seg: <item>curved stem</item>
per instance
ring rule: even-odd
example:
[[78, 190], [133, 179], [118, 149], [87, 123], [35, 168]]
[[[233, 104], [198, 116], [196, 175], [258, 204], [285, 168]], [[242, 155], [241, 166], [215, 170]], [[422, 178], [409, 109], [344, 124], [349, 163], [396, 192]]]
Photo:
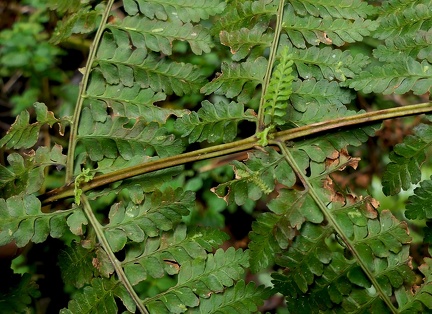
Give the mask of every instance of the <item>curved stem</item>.
[[[174, 156], [163, 158], [146, 163], [126, 168], [102, 175], [96, 177], [88, 183], [83, 183], [80, 187], [84, 192], [101, 186], [131, 177], [166, 168], [234, 153], [251, 149], [259, 145], [257, 137], [253, 136], [245, 139], [230, 143], [210, 147]], [[341, 128], [352, 126], [356, 126], [360, 127], [365, 124], [382, 121], [386, 119], [395, 118], [432, 112], [432, 103], [419, 104], [364, 113], [311, 124], [271, 134], [271, 142], [278, 142], [299, 139], [308, 136], [326, 131], [334, 131]], [[50, 203], [65, 198], [74, 196], [74, 187], [73, 183], [51, 191], [41, 196], [44, 204]]]
[[124, 286], [127, 290], [132, 298], [135, 302], [141, 313], [149, 314], [149, 313], [143, 304], [141, 300], [134, 290], [130, 282], [127, 278], [124, 272], [120, 262], [116, 257], [113, 252], [109, 245], [108, 241], [105, 236], [103, 232], [102, 227], [93, 212], [90, 204], [86, 196], [84, 194], [80, 197], [82, 202], [84, 211], [90, 223], [94, 229], [99, 242], [107, 254], [111, 262], [120, 281]]
[[312, 198], [320, 209], [327, 221], [334, 229], [355, 257], [358, 263], [369, 279], [382, 299], [393, 313], [397, 313], [397, 309], [396, 309], [387, 295], [383, 290], [377, 279], [367, 266], [367, 265], [354, 245], [346, 235], [341, 227], [322, 200], [317, 192], [309, 182], [305, 174], [303, 173], [288, 149], [282, 142], [277, 142], [277, 144], [288, 163], [304, 185], [305, 190]]
[[74, 163], [75, 149], [77, 142], [77, 137], [79, 121], [83, 103], [84, 99], [84, 94], [87, 87], [93, 62], [95, 58], [97, 49], [107, 22], [114, 0], [108, 0], [107, 4], [100, 23], [89, 51], [89, 56], [86, 63], [82, 80], [80, 84], [79, 92], [77, 101], [74, 112], [73, 119], [71, 123], [71, 128], [69, 140], [69, 146], [67, 156], [67, 160], [66, 164], [67, 166], [65, 179], [66, 183], [71, 182], [73, 178], [74, 168], [75, 167]]
[[266, 72], [262, 86], [262, 90], [258, 113], [257, 127], [256, 132], [261, 132], [264, 128], [264, 105], [265, 101], [264, 97], [267, 91], [271, 76], [274, 62], [276, 57], [279, 40], [282, 27], [282, 23], [283, 13], [285, 2], [284, 0], [280, 0], [278, 9], [276, 15], [277, 18], [276, 22], [276, 26], [273, 40], [271, 48], [267, 67]]

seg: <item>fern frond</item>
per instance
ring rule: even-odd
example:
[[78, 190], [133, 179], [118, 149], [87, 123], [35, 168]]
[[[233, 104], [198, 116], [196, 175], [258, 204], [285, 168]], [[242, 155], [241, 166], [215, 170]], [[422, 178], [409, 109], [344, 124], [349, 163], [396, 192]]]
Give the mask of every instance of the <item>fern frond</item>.
[[380, 39], [395, 38], [401, 35], [406, 36], [415, 36], [420, 31], [428, 31], [432, 25], [431, 23], [432, 15], [430, 8], [431, 2], [429, 1], [405, 1], [398, 3], [398, 1], [389, 1], [389, 4], [383, 5], [382, 10], [383, 12], [378, 19], [380, 26], [374, 34], [374, 37]]
[[96, 273], [96, 268], [92, 265], [92, 260], [94, 256], [94, 251], [89, 249], [85, 248], [79, 244], [73, 243], [71, 247], [66, 248], [65, 250], [61, 252], [58, 258], [58, 263], [61, 271], [61, 275], [64, 282], [73, 286], [79, 289], [86, 285], [90, 283], [94, 276], [94, 273]]
[[230, 51], [232, 55], [232, 59], [235, 61], [239, 61], [245, 58], [249, 55], [254, 53], [253, 50], [258, 51], [258, 50], [262, 51], [266, 48], [270, 46], [273, 38], [271, 34], [266, 34], [267, 25], [262, 23], [257, 23], [254, 27], [250, 29], [246, 28], [242, 28], [238, 30], [234, 30], [230, 32], [223, 30], [219, 33], [221, 44], [230, 47]]
[[37, 102], [34, 104], [36, 116], [36, 122], [30, 124], [30, 115], [28, 111], [22, 111], [17, 117], [5, 136], [0, 139], [0, 147], [5, 147], [8, 149], [15, 148], [13, 149], [29, 148], [33, 147], [36, 143], [39, 137], [40, 128], [44, 125], [49, 125], [51, 128], [54, 124], [58, 123], [62, 131], [69, 122], [68, 118], [58, 119], [54, 116], [53, 112], [47, 110], [46, 104]]
[[298, 192], [292, 190], [282, 189], [278, 197], [270, 202], [267, 206], [273, 213], [265, 213], [258, 216], [256, 221], [252, 225], [252, 231], [249, 236], [251, 241], [249, 245], [251, 260], [251, 271], [256, 272], [272, 266], [277, 255], [288, 248], [289, 244], [294, 238], [297, 232], [306, 220], [319, 223], [323, 220], [323, 216], [319, 209], [310, 197], [306, 193]]
[[406, 57], [401, 60], [391, 63], [372, 67], [371, 69], [362, 72], [352, 79], [347, 80], [345, 84], [351, 88], [362, 91], [366, 93], [371, 93], [371, 92], [387, 94], [393, 93], [402, 94], [412, 90], [417, 95], [421, 95], [429, 91], [432, 84], [432, 65], [426, 61], [419, 62], [410, 57]]
[[104, 226], [105, 235], [113, 251], [117, 252], [124, 247], [128, 239], [135, 242], [142, 242], [146, 236], [155, 236], [159, 234], [159, 230], [171, 230], [175, 224], [179, 222], [183, 216], [188, 214], [194, 203], [194, 194], [190, 191], [185, 192], [181, 189], [174, 190], [168, 189], [164, 193], [157, 191], [153, 192], [151, 196], [147, 196], [142, 205], [118, 203], [112, 206], [109, 215], [110, 222]]
[[334, 18], [342, 18], [354, 20], [361, 18], [365, 18], [372, 14], [376, 13], [376, 9], [372, 6], [360, 0], [344, 0], [335, 2], [331, 0], [294, 0], [289, 2], [293, 7], [296, 13], [303, 16], [311, 15], [313, 16], [327, 18], [333, 17]]
[[411, 184], [415, 184], [419, 182], [421, 178], [421, 173], [420, 168], [426, 157], [425, 150], [432, 145], [432, 129], [431, 125], [421, 124], [413, 129], [414, 135], [408, 136], [404, 139], [404, 142], [396, 145], [393, 152], [389, 156], [391, 161], [387, 166], [382, 179], [384, 194], [389, 195], [397, 194], [401, 189], [406, 190], [410, 188]]
[[283, 118], [287, 113], [288, 101], [292, 93], [292, 84], [295, 77], [291, 75], [293, 62], [291, 53], [290, 55], [288, 47], [286, 47], [281, 51], [279, 62], [271, 76], [270, 81], [266, 90], [264, 106], [265, 124], [271, 126], [284, 124], [287, 122]]
[[353, 56], [349, 50], [342, 51], [338, 49], [333, 49], [329, 47], [320, 48], [316, 47], [311, 47], [307, 49], [292, 49], [292, 56], [298, 75], [306, 80], [314, 78], [318, 80], [324, 78], [330, 81], [337, 80], [342, 82], [346, 81], [346, 79], [354, 77], [364, 69], [369, 62], [369, 57], [359, 54]]
[[24, 192], [27, 194], [35, 193], [42, 187], [45, 169], [50, 166], [56, 166], [58, 170], [66, 165], [66, 156], [62, 154], [62, 147], [56, 144], [51, 150], [47, 147], [40, 146], [36, 151], [37, 152], [31, 151], [24, 155], [24, 157], [17, 153], [8, 154], [7, 160], [10, 166], [6, 167], [0, 164], [0, 197], [6, 198]]
[[222, 13], [226, 5], [224, 1], [218, 0], [192, 0], [194, 1], [184, 0], [179, 1], [177, 0], [153, 0], [149, 1], [145, 0], [124, 0], [123, 4], [126, 12], [130, 15], [135, 15], [140, 12], [151, 19], [167, 20], [177, 18], [186, 23], [189, 22], [198, 22], [203, 19], [207, 19], [211, 16]]
[[201, 92], [207, 95], [214, 93], [217, 95], [223, 95], [228, 98], [231, 99], [237, 98], [237, 102], [242, 103], [247, 103], [253, 96], [256, 92], [256, 87], [262, 83], [266, 71], [267, 61], [264, 57], [259, 57], [254, 60], [247, 60], [241, 63], [229, 62], [231, 63], [223, 62], [221, 66], [222, 73], [210, 82], [206, 84], [201, 88]]
[[133, 87], [136, 83], [142, 88], [150, 87], [156, 92], [162, 91], [166, 94], [170, 94], [174, 93], [180, 96], [184, 94], [189, 94], [197, 91], [205, 82], [205, 75], [201, 72], [199, 67], [191, 64], [174, 62], [168, 59], [160, 59], [155, 53], [147, 52], [146, 48], [138, 47], [131, 49], [128, 35], [124, 32], [117, 32], [114, 34], [106, 31], [97, 54], [97, 70], [101, 72], [104, 78], [108, 84], [122, 84], [128, 87]]
[[423, 283], [414, 291], [408, 290], [403, 287], [396, 291], [395, 295], [400, 309], [400, 313], [419, 313], [426, 312], [432, 310], [432, 259], [426, 257], [423, 264], [419, 266], [419, 270], [424, 276]]
[[203, 101], [202, 106], [198, 111], [187, 114], [176, 120], [175, 127], [183, 137], [188, 137], [188, 142], [190, 143], [206, 141], [210, 142], [214, 142], [222, 139], [223, 142], [229, 142], [235, 139], [237, 135], [237, 127], [238, 123], [245, 120], [252, 121], [256, 120], [252, 110], [247, 110], [245, 113], [243, 104], [241, 104], [234, 102], [229, 103], [221, 102], [213, 104], [208, 101]]
[[135, 313], [136, 306], [129, 294], [123, 285], [122, 285], [112, 277], [111, 279], [106, 279], [96, 278], [92, 280], [91, 285], [84, 287], [82, 291], [74, 295], [73, 299], [69, 303], [67, 309], [62, 309], [59, 313], [66, 314], [98, 313], [117, 313], [118, 308], [114, 298], [119, 298], [128, 310]]
[[248, 158], [244, 163], [237, 161], [233, 162], [235, 177], [233, 180], [221, 184], [216, 187], [211, 189], [218, 197], [222, 198], [229, 204], [234, 202], [239, 205], [243, 205], [248, 199], [257, 200], [263, 196], [261, 195], [270, 193], [274, 190], [276, 180], [285, 186], [290, 187], [294, 185], [296, 180], [294, 173], [286, 161], [274, 150], [270, 148], [265, 150], [264, 152], [258, 151], [248, 154]]
[[244, 28], [252, 29], [256, 25], [260, 23], [268, 24], [270, 17], [276, 13], [277, 9], [277, 2], [270, 0], [259, 0], [257, 1], [239, 1], [234, 4], [236, 5], [231, 5], [225, 10], [224, 14], [215, 24], [213, 28], [213, 33], [216, 34], [223, 30], [230, 32]]
[[218, 249], [214, 254], [208, 254], [207, 259], [195, 259], [182, 265], [179, 272], [177, 285], [154, 297], [144, 300], [144, 303], [151, 312], [158, 313], [182, 313], [186, 311], [188, 307], [193, 308], [199, 306], [199, 298], [209, 298], [212, 294], [223, 292], [225, 288], [233, 286], [236, 281], [240, 279], [243, 272], [243, 268], [248, 266], [248, 261], [249, 257], [247, 253], [241, 250], [236, 250], [231, 247], [225, 251]]
[[405, 217], [412, 220], [417, 219], [432, 219], [432, 209], [430, 205], [432, 201], [432, 195], [431, 197], [432, 187], [432, 180], [424, 180], [420, 182], [420, 186], [414, 190], [414, 195], [409, 196], [406, 206]]
[[246, 285], [244, 281], [240, 280], [232, 287], [226, 289], [223, 294], [213, 294], [207, 299], [202, 299], [198, 308], [194, 308], [189, 311], [189, 313], [196, 314], [196, 313], [207, 314], [216, 313], [231, 314], [254, 313], [258, 310], [258, 306], [260, 306], [269, 295], [270, 291], [262, 286], [257, 286], [252, 282], [250, 282]]
[[318, 18], [313, 16], [301, 17], [295, 14], [293, 6], [289, 5], [284, 12], [283, 22], [283, 28], [294, 46], [302, 49], [306, 48], [306, 43], [315, 46], [321, 43], [326, 44], [333, 44], [340, 47], [346, 43], [350, 43], [362, 40], [364, 36], [369, 36], [379, 26], [375, 21], [358, 18], [353, 21], [345, 19]]
[[121, 263], [128, 278], [133, 286], [149, 278], [147, 277], [160, 278], [166, 274], [173, 275], [178, 273], [183, 264], [190, 262], [196, 259], [202, 260], [206, 258], [207, 254], [219, 246], [229, 238], [226, 234], [216, 229], [204, 228], [191, 228], [188, 230], [185, 225], [180, 224], [172, 231], [160, 233], [160, 236], [149, 238], [142, 242], [129, 245], [125, 260]]
[[157, 52], [161, 52], [166, 55], [172, 55], [172, 45], [175, 40], [188, 42], [193, 53], [199, 55], [210, 52], [213, 43], [210, 34], [207, 29], [200, 25], [193, 25], [190, 23], [183, 24], [180, 20], [158, 21], [152, 20], [139, 15], [125, 17], [120, 23], [110, 25], [109, 28], [115, 38], [122, 37], [129, 34], [131, 41], [135, 47], [144, 48]]
[[69, 11], [70, 13], [65, 16], [62, 21], [57, 24], [50, 40], [51, 43], [58, 44], [68, 39], [73, 34], [87, 34], [95, 30], [99, 23], [105, 8], [104, 5], [98, 5], [93, 8], [89, 6], [82, 5], [81, 1], [65, 1], [55, 1], [54, 8], [59, 11]]
[[136, 120], [132, 126], [130, 126], [130, 119], [123, 117], [107, 116], [106, 121], [102, 123], [94, 120], [89, 109], [84, 107], [79, 130], [78, 139], [84, 146], [91, 160], [96, 161], [102, 160], [105, 156], [109, 158], [115, 158], [119, 155], [128, 160], [139, 154], [152, 155], [154, 152], [161, 157], [180, 153], [183, 149], [181, 142], [175, 139], [174, 134], [168, 134], [167, 131], [156, 123], [147, 124], [140, 119]]
[[54, 238], [58, 238], [69, 231], [68, 222], [73, 230], [82, 230], [81, 224], [84, 220], [75, 218], [84, 216], [80, 209], [59, 211], [51, 213], [43, 213], [41, 210], [41, 204], [37, 197], [32, 194], [23, 196], [16, 195], [6, 199], [0, 198], [0, 246], [15, 241], [18, 247], [23, 247], [29, 242], [39, 243], [44, 242], [49, 235]]

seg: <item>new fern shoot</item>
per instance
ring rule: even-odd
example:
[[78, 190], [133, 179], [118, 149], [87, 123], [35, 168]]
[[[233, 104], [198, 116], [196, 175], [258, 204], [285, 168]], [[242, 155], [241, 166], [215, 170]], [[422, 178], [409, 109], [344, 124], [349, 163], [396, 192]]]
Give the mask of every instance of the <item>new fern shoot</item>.
[[[77, 45], [86, 59], [80, 84], [75, 86], [75, 77], [61, 90], [77, 92], [49, 98], [49, 89], [37, 94], [45, 96], [10, 121], [13, 103], [2, 97], [10, 124], [0, 139], [0, 246], [11, 245], [23, 253], [17, 260], [1, 260], [0, 313], [268, 313], [432, 313], [431, 204], [430, 155], [432, 132], [430, 94], [432, 84], [431, 33], [432, 1], [294, 0], [176, 0], [26, 1], [31, 11], [47, 17], [46, 32], [50, 34], [50, 45], [59, 45], [65, 50], [64, 60], [70, 61]], [[1, 91], [24, 89], [27, 85], [21, 74], [26, 69], [9, 67], [0, 74], [4, 80]], [[10, 59], [0, 47], [1, 66]], [[400, 194], [397, 201], [385, 196]], [[76, 103], [71, 111], [70, 98]]]

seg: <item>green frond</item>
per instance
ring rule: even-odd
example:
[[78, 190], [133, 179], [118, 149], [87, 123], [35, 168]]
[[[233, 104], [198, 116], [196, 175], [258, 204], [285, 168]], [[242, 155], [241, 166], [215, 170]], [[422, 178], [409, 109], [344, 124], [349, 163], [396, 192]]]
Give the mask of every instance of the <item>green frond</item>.
[[432, 180], [424, 180], [420, 182], [420, 186], [414, 190], [414, 195], [409, 196], [406, 206], [405, 217], [412, 220], [417, 219], [432, 219], [432, 209], [430, 205], [432, 201]]
[[181, 118], [176, 120], [175, 127], [182, 137], [188, 137], [188, 142], [190, 143], [206, 141], [213, 142], [220, 140], [224, 142], [231, 142], [237, 137], [237, 126], [239, 122], [247, 120], [248, 121], [253, 121], [256, 119], [253, 113], [250, 109], [245, 112], [243, 104], [232, 102], [228, 103], [224, 102], [213, 104], [206, 100], [202, 102], [202, 105], [198, 112], [191, 112], [182, 116]]
[[55, 10], [60, 12], [69, 11], [63, 19], [63, 20], [58, 23], [49, 41], [54, 44], [58, 44], [67, 40], [74, 34], [87, 34], [93, 32], [97, 27], [100, 22], [105, 6], [103, 5], [98, 5], [93, 8], [82, 4], [81, 1], [74, 1], [63, 0], [59, 1], [55, 1]]
[[69, 231], [71, 228], [75, 230], [80, 229], [82, 220], [78, 221], [75, 217], [84, 215], [80, 209], [59, 211], [51, 213], [43, 213], [41, 210], [41, 202], [33, 194], [22, 196], [17, 195], [6, 199], [0, 198], [0, 246], [5, 245], [15, 240], [17, 247], [23, 247], [29, 242], [39, 243], [44, 242], [49, 235], [54, 238], [58, 238]]
[[274, 149], [270, 148], [263, 151], [257, 151], [250, 153], [248, 158], [244, 163], [234, 160], [233, 165], [235, 176], [233, 180], [223, 183], [211, 189], [217, 196], [224, 199], [229, 204], [235, 203], [242, 206], [248, 199], [257, 200], [263, 196], [261, 195], [270, 193], [274, 190], [276, 180], [285, 186], [290, 187], [294, 185], [296, 179], [294, 173], [288, 164], [281, 155], [277, 153]]
[[95, 313], [117, 313], [118, 309], [115, 299], [119, 298], [128, 310], [135, 313], [136, 306], [129, 294], [123, 285], [122, 285], [112, 277], [111, 279], [106, 279], [96, 278], [92, 280], [91, 285], [85, 287], [78, 293], [74, 295], [73, 299], [69, 301], [68, 308], [60, 311], [61, 314], [72, 314]]
[[272, 266], [277, 255], [288, 248], [290, 243], [294, 238], [297, 232], [305, 221], [310, 221], [315, 223], [319, 223], [323, 220], [323, 216], [319, 209], [310, 197], [306, 193], [298, 192], [292, 190], [282, 189], [277, 198], [268, 203], [268, 208], [273, 212], [269, 213], [264, 213], [258, 216], [256, 221], [252, 225], [252, 230], [249, 236], [251, 241], [249, 245], [251, 260], [251, 271], [256, 272]]
[[419, 182], [421, 178], [421, 173], [420, 168], [426, 157], [425, 152], [432, 144], [432, 129], [431, 125], [421, 124], [413, 129], [414, 135], [408, 136], [404, 139], [404, 142], [396, 145], [393, 152], [390, 155], [390, 161], [384, 173], [382, 181], [384, 194], [389, 195], [396, 195], [401, 189], [406, 190], [410, 188], [411, 184], [415, 184]]
[[382, 9], [382, 13], [377, 20], [380, 26], [374, 33], [374, 37], [380, 39], [395, 38], [401, 35], [406, 36], [414, 36], [419, 32], [429, 30], [431, 26], [432, 14], [430, 7], [432, 3], [430, 0], [424, 1], [389, 1], [388, 5], [383, 5]]
[[92, 261], [95, 255], [94, 250], [88, 249], [77, 243], [73, 243], [72, 245], [61, 252], [58, 258], [58, 263], [61, 271], [61, 275], [64, 282], [73, 286], [77, 288], [81, 288], [85, 285], [89, 284], [93, 278], [96, 272], [96, 268], [93, 266]]
[[224, 30], [229, 32], [245, 28], [251, 29], [256, 25], [261, 23], [268, 24], [272, 15], [276, 13], [277, 9], [277, 5], [276, 1], [268, 0], [260, 0], [256, 1], [236, 1], [234, 5], [229, 5], [224, 12], [224, 14], [215, 24], [212, 30], [214, 34], [219, 34], [220, 31]]
[[78, 139], [84, 146], [91, 160], [96, 161], [102, 160], [104, 157], [115, 158], [120, 155], [126, 160], [128, 160], [139, 154], [144, 154], [151, 157], [154, 153], [162, 157], [182, 152], [183, 148], [181, 142], [175, 138], [174, 134], [168, 134], [167, 131], [156, 123], [147, 124], [138, 118], [132, 125], [130, 119], [123, 117], [112, 116], [107, 116], [106, 121], [102, 123], [94, 120], [91, 112], [88, 108], [84, 108], [79, 129]]
[[421, 95], [429, 91], [432, 83], [432, 65], [426, 61], [419, 62], [412, 58], [407, 56], [402, 59], [398, 59], [394, 62], [375, 66], [367, 70], [363, 71], [355, 77], [346, 81], [345, 85], [356, 90], [360, 90], [365, 93], [369, 93], [373, 92], [378, 93], [389, 94], [393, 93], [400, 94], [404, 94], [411, 90], [417, 95]]
[[302, 16], [312, 15], [313, 16], [325, 18], [342, 18], [354, 20], [361, 18], [365, 18], [373, 14], [377, 11], [374, 7], [360, 0], [344, 0], [340, 1], [326, 0], [291, 0], [290, 3], [293, 7], [296, 13]]
[[108, 27], [111, 31], [116, 39], [122, 37], [129, 36], [131, 41], [135, 47], [146, 48], [152, 51], [159, 52], [168, 55], [172, 55], [172, 46], [174, 41], [184, 41], [188, 43], [193, 53], [199, 55], [210, 52], [213, 42], [208, 30], [201, 25], [193, 25], [190, 23], [183, 23], [179, 20], [157, 21], [149, 19], [140, 15], [126, 16], [119, 24], [113, 24]]
[[160, 20], [179, 19], [183, 22], [197, 22], [208, 19], [211, 16], [222, 13], [225, 8], [225, 2], [220, 0], [162, 0], [124, 0], [123, 3], [125, 10], [129, 15], [134, 15], [140, 12], [151, 19], [155, 18]]
[[30, 115], [28, 111], [22, 111], [17, 117], [15, 121], [11, 126], [6, 135], [0, 139], [0, 147], [5, 147], [8, 149], [15, 148], [13, 149], [29, 148], [33, 147], [36, 143], [39, 137], [40, 128], [44, 125], [49, 125], [51, 128], [54, 124], [58, 123], [62, 131], [69, 122], [68, 118], [58, 119], [55, 117], [53, 112], [47, 110], [46, 104], [36, 102], [34, 105], [36, 116], [36, 122], [30, 124]]
[[45, 169], [50, 166], [54, 166], [60, 169], [66, 165], [66, 156], [62, 154], [62, 147], [58, 145], [54, 145], [51, 150], [47, 147], [41, 146], [35, 151], [37, 152], [31, 151], [27, 154], [21, 155], [17, 153], [12, 153], [6, 157], [10, 167], [6, 167], [0, 164], [0, 197], [6, 198], [24, 192], [27, 194], [35, 193], [42, 187]]
[[266, 48], [270, 46], [273, 38], [271, 34], [266, 33], [267, 29], [267, 25], [263, 23], [258, 23], [250, 29], [246, 28], [243, 28], [230, 31], [223, 30], [219, 33], [221, 44], [230, 47], [230, 51], [232, 55], [232, 59], [235, 61], [239, 61], [246, 58], [248, 55], [256, 53], [261, 52]]
[[283, 29], [286, 33], [294, 46], [302, 49], [306, 48], [306, 43], [315, 46], [321, 44], [333, 44], [340, 47], [346, 43], [351, 43], [362, 40], [366, 36], [370, 36], [373, 31], [378, 27], [378, 23], [374, 21], [360, 18], [354, 20], [342, 19], [320, 18], [312, 16], [302, 17], [298, 16], [291, 5], [289, 4], [284, 12], [283, 23]]
[[209, 298], [200, 300], [200, 304], [198, 308], [194, 308], [189, 311], [189, 313], [195, 314], [199, 313], [204, 314], [218, 313], [229, 314], [245, 314], [257, 312], [258, 306], [262, 305], [264, 301], [269, 295], [270, 291], [262, 286], [256, 286], [252, 281], [247, 284], [242, 280], [240, 280], [232, 287], [226, 289], [223, 294], [212, 294]]
[[248, 266], [248, 260], [249, 258], [248, 253], [231, 247], [225, 251], [218, 249], [214, 254], [208, 254], [207, 259], [195, 259], [182, 265], [178, 274], [178, 280], [177, 285], [169, 289], [165, 292], [159, 294], [154, 297], [144, 300], [144, 304], [146, 305], [150, 312], [159, 313], [182, 313], [187, 311], [188, 307], [194, 308], [200, 305], [199, 298], [209, 298], [212, 294], [224, 292], [226, 288], [234, 285], [236, 281], [240, 280], [244, 271], [243, 268]]
[[46, 3], [48, 7], [52, 10], [56, 10], [60, 13], [64, 13], [68, 11], [72, 12], [76, 12], [81, 6], [82, 8], [82, 1], [80, 0], [47, 0]]
[[[316, 118], [310, 119], [313, 117], [310, 113], [315, 110], [317, 116], [322, 118], [325, 114], [324, 108], [328, 108], [327, 111], [334, 112], [345, 105], [350, 103], [355, 96], [350, 90], [341, 88], [336, 81], [330, 81], [324, 79], [318, 80], [311, 78], [303, 81], [297, 80], [293, 82], [293, 91], [290, 100], [292, 105], [301, 115], [305, 114], [308, 118], [304, 117], [308, 121], [316, 120]], [[297, 118], [292, 119], [295, 121], [301, 120]], [[306, 112], [310, 112], [307, 115]]]
[[266, 71], [267, 61], [264, 57], [259, 57], [254, 60], [247, 60], [241, 63], [229, 62], [231, 63], [223, 62], [221, 68], [222, 73], [210, 82], [204, 85], [201, 89], [201, 93], [208, 95], [212, 93], [219, 95], [223, 95], [229, 99], [233, 99], [236, 98], [238, 103], [247, 103], [253, 96], [256, 92], [256, 87], [262, 83]]
[[406, 314], [411, 313], [425, 313], [432, 310], [432, 259], [425, 257], [424, 260], [424, 264], [420, 265], [419, 268], [420, 272], [424, 275], [424, 279], [422, 284], [414, 291], [408, 290], [403, 287], [396, 291], [395, 296], [400, 309], [400, 313]]
[[118, 203], [113, 205], [110, 210], [109, 216], [110, 222], [103, 227], [107, 239], [113, 251], [117, 252], [122, 249], [127, 243], [128, 239], [134, 242], [142, 242], [148, 236], [155, 236], [159, 234], [159, 230], [171, 230], [173, 226], [181, 221], [182, 216], [186, 216], [194, 205], [194, 193], [190, 191], [184, 192], [180, 188], [176, 190], [166, 189], [163, 194], [159, 191], [155, 191], [151, 195], [146, 195], [144, 202], [140, 205], [130, 203], [128, 204]]
[[126, 254], [126, 259], [121, 263], [130, 282], [135, 285], [149, 278], [147, 277], [160, 278], [167, 274], [172, 275], [176, 274], [181, 270], [181, 266], [196, 259], [202, 260], [207, 257], [207, 252], [211, 252], [229, 238], [226, 234], [216, 229], [206, 228], [191, 228], [187, 229], [185, 225], [180, 224], [172, 231], [164, 232], [156, 237], [147, 238], [142, 242], [129, 245]]
[[142, 88], [150, 87], [156, 92], [163, 92], [168, 95], [174, 93], [180, 96], [186, 94], [197, 92], [206, 80], [199, 67], [191, 64], [172, 61], [168, 59], [160, 59], [159, 56], [152, 52], [148, 52], [146, 48], [138, 46], [134, 50], [130, 46], [130, 40], [128, 34], [124, 32], [105, 32], [97, 54], [96, 70], [101, 72], [107, 84], [121, 84], [127, 87], [132, 87], [137, 84]]
[[292, 74], [292, 67], [293, 63], [292, 56], [289, 52], [288, 47], [285, 47], [280, 54], [279, 64], [277, 65], [272, 74], [264, 97], [265, 101], [263, 106], [264, 110], [264, 120], [266, 125], [281, 125], [286, 123], [284, 117], [287, 113], [288, 102], [292, 93], [292, 85], [294, 78]]
[[306, 80], [313, 78], [317, 80], [324, 78], [330, 81], [336, 80], [343, 82], [350, 78], [356, 77], [366, 66], [370, 62], [368, 57], [361, 54], [352, 55], [352, 53], [348, 50], [343, 51], [338, 49], [333, 49], [330, 47], [318, 48], [320, 47], [311, 47], [307, 49], [302, 49], [292, 48], [292, 59], [294, 62], [298, 75]]

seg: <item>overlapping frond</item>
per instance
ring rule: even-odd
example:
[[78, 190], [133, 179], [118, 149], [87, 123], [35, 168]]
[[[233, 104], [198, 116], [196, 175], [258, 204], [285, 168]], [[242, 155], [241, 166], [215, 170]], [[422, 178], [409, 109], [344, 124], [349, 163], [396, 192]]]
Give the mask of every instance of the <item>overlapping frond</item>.
[[219, 249], [213, 254], [208, 254], [207, 259], [195, 259], [181, 265], [176, 286], [170, 288], [165, 292], [161, 293], [155, 297], [144, 300], [144, 303], [151, 312], [158, 313], [182, 313], [187, 311], [187, 308], [193, 308], [200, 305], [199, 298], [207, 298], [216, 293], [220, 293], [224, 291], [226, 287], [230, 287], [234, 285], [236, 281], [240, 280], [244, 271], [242, 267], [247, 267], [249, 258], [247, 251], [237, 250], [231, 247], [225, 251]]
[[365, 18], [370, 15], [376, 13], [376, 9], [372, 6], [360, 0], [344, 0], [335, 2], [331, 0], [317, 0], [319, 1], [309, 0], [304, 1], [302, 0], [292, 0], [290, 2], [294, 9], [296, 13], [303, 16], [310, 15], [315, 16], [319, 16], [325, 18], [333, 17], [334, 18], [339, 18], [352, 19]]
[[223, 95], [230, 99], [237, 99], [237, 102], [242, 103], [247, 103], [253, 96], [256, 92], [257, 86], [262, 83], [266, 71], [267, 61], [264, 57], [259, 57], [256, 59], [238, 63], [232, 62], [229, 63], [223, 62], [221, 68], [222, 73], [217, 77], [202, 87], [201, 92], [207, 95], [213, 93], [217, 95]]
[[200, 109], [196, 112], [191, 112], [182, 116], [181, 118], [176, 120], [176, 128], [183, 137], [188, 137], [189, 143], [200, 142], [204, 141], [213, 142], [220, 140], [227, 142], [234, 140], [237, 135], [237, 126], [240, 121], [255, 121], [255, 116], [251, 110], [244, 111], [244, 105], [239, 103], [233, 102], [228, 103], [222, 102], [213, 104], [208, 101], [203, 101]]
[[124, 248], [128, 240], [135, 242], [142, 242], [148, 236], [155, 236], [159, 234], [159, 230], [170, 230], [181, 220], [182, 216], [186, 216], [193, 205], [194, 195], [192, 191], [184, 192], [181, 189], [175, 190], [168, 189], [163, 192], [156, 191], [146, 197], [141, 205], [131, 203], [127, 204], [117, 203], [112, 206], [109, 214], [110, 222], [104, 226], [104, 231], [112, 250], [116, 252]]
[[93, 119], [92, 113], [88, 108], [84, 108], [81, 121], [78, 137], [79, 141], [85, 146], [91, 160], [98, 161], [106, 157], [111, 158], [115, 158], [119, 155], [128, 160], [139, 154], [151, 156], [155, 154], [162, 157], [179, 153], [183, 150], [181, 142], [175, 138], [174, 134], [169, 134], [164, 128], [155, 123], [148, 124], [139, 119], [135, 120], [131, 126], [131, 120], [125, 117], [110, 116], [106, 116], [106, 121], [102, 123]]
[[183, 0], [179, 1], [175, 0], [153, 0], [149, 1], [143, 0], [124, 0], [124, 8], [129, 15], [134, 15], [140, 12], [151, 19], [167, 20], [169, 19], [178, 18], [184, 22], [197, 22], [203, 19], [207, 19], [211, 16], [221, 13], [224, 10], [226, 3], [220, 0], [192, 0], [194, 1]]
[[432, 144], [432, 126], [425, 124], [421, 124], [413, 129], [414, 135], [406, 137], [402, 143], [396, 145], [393, 152], [390, 155], [390, 163], [388, 164], [383, 176], [383, 192], [387, 195], [393, 195], [398, 193], [402, 189], [406, 190], [410, 188], [411, 184], [415, 184], [419, 182], [421, 178], [421, 173], [420, 168], [426, 157], [425, 152]]
[[22, 196], [17, 195], [6, 199], [0, 198], [0, 246], [14, 241], [18, 247], [22, 247], [31, 241], [35, 243], [39, 243], [44, 242], [49, 235], [54, 238], [58, 238], [71, 230], [75, 231], [76, 234], [82, 234], [83, 229], [82, 225], [88, 223], [83, 213], [80, 209], [60, 211], [49, 213], [43, 213], [41, 210], [41, 202], [33, 194]]
[[155, 237], [150, 237], [139, 243], [135, 243], [129, 246], [127, 251], [125, 260], [121, 263], [128, 278], [133, 285], [148, 279], [148, 277], [157, 278], [161, 278], [166, 274], [173, 275], [178, 273], [183, 265], [196, 259], [203, 260], [207, 257], [207, 252], [210, 252], [222, 244], [227, 238], [226, 234], [216, 229], [204, 228], [188, 228], [184, 225], [180, 224], [174, 230], [166, 232], [162, 232]]
[[69, 120], [67, 118], [57, 119], [51, 111], [48, 111], [45, 104], [38, 102], [34, 104], [36, 115], [36, 122], [30, 124], [30, 115], [28, 111], [24, 111], [19, 114], [5, 136], [0, 139], [0, 147], [13, 148], [17, 149], [34, 147], [39, 137], [40, 128], [44, 125], [49, 125], [50, 127], [58, 123], [60, 126], [61, 130], [65, 128], [65, 126], [69, 124]]

